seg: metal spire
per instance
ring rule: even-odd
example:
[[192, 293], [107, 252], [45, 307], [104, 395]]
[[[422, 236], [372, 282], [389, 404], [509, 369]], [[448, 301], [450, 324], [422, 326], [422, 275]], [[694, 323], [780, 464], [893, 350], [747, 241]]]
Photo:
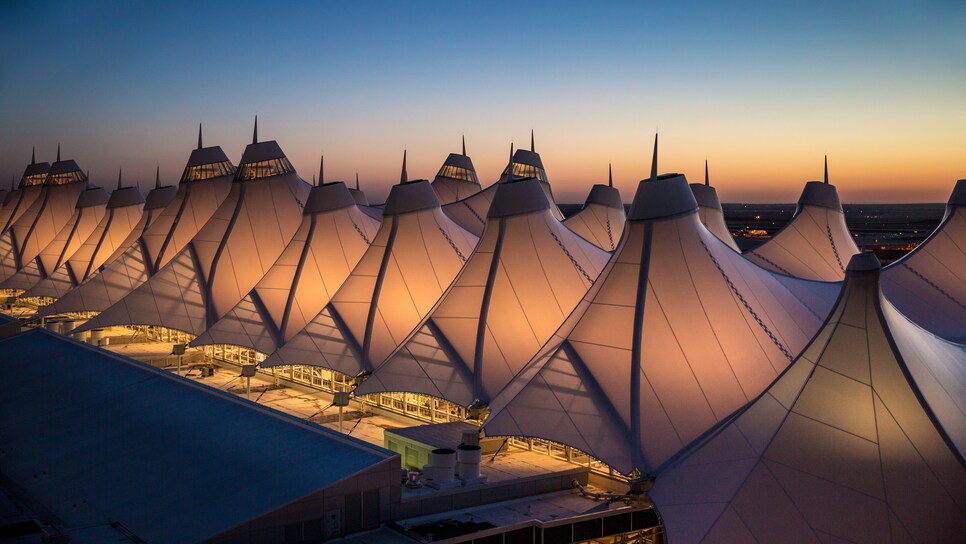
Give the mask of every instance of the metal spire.
[[202, 149], [203, 148], [202, 137], [202, 125], [203, 124], [199, 123], [198, 140], [198, 149]]
[[465, 135], [463, 135], [462, 138], [462, 155], [465, 156], [466, 156], [466, 150], [465, 139]]
[[510, 154], [508, 166], [508, 177], [507, 181], [511, 182], [514, 180], [513, 167], [513, 160], [514, 148], [513, 143], [511, 140], [510, 150]]
[[324, 155], [325, 154], [321, 155], [320, 164], [320, 171], [318, 180], [318, 184], [320, 185], [324, 184]]
[[408, 183], [408, 177], [406, 165], [407, 157], [407, 150], [404, 149], [404, 155], [402, 165], [400, 181], [400, 184]]
[[118, 177], [117, 188], [118, 190], [122, 188], [122, 169], [119, 168], [119, 173]]
[[609, 187], [613, 187], [612, 166], [611, 162], [610, 164], [609, 162], [608, 169], [608, 185]]
[[257, 114], [255, 117], [253, 135], [253, 142], [251, 143], [255, 144], [258, 143], [257, 124]]
[[60, 143], [58, 143], [57, 149], [56, 162], [60, 162], [61, 161], [60, 154]]
[[355, 189], [358, 190], [359, 190], [359, 176], [357, 171], [355, 174]]
[[531, 129], [531, 152], [535, 152], [534, 137], [534, 131], [535, 130]]
[[705, 165], [705, 186], [710, 186], [709, 177], [708, 165], [708, 161], [706, 158]]
[[31, 165], [36, 164], [35, 157], [35, 147], [36, 146], [32, 147], [32, 152]]
[[827, 155], [825, 155], [824, 168], [824, 183], [827, 184], [829, 183], [828, 168]]
[[160, 177], [159, 170], [160, 172], [159, 164], [156, 168], [156, 172], [155, 189], [159, 189], [160, 187]]
[[657, 179], [657, 175], [658, 147], [658, 135], [656, 132], [653, 153], [651, 170], [650, 181], [653, 181]]

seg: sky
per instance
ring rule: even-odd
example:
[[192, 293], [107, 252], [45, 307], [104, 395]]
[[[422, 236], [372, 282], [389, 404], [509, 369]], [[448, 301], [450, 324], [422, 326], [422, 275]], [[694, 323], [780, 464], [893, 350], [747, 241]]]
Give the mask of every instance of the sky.
[[176, 183], [203, 122], [205, 145], [220, 145], [235, 163], [251, 139], [252, 120], [257, 113], [261, 140], [276, 139], [306, 181], [318, 174], [320, 153], [326, 155], [325, 181], [353, 179], [356, 171], [371, 200], [380, 201], [398, 178], [403, 149], [408, 150], [409, 177], [432, 179], [448, 153], [458, 151], [462, 135], [484, 186], [494, 182], [506, 162], [509, 144], [528, 145], [531, 129], [559, 202], [581, 202], [593, 183], [606, 182], [607, 163], [613, 163], [615, 184], [629, 203], [639, 180], [648, 175], [655, 131], [660, 132], [660, 172], [684, 172], [691, 182], [703, 180], [704, 160], [710, 162], [711, 180], [724, 202], [795, 202], [805, 181], [821, 179], [823, 155], [829, 155], [830, 178], [845, 202], [943, 202], [966, 169], [966, 3], [959, 0], [750, 2], [304, 2], [57, 2], [5, 0], [0, 11], [0, 188], [21, 175], [35, 145], [38, 159], [53, 161], [57, 148], [91, 172], [94, 183], [112, 187], [121, 168], [126, 182], [150, 188], [158, 165], [163, 183]]

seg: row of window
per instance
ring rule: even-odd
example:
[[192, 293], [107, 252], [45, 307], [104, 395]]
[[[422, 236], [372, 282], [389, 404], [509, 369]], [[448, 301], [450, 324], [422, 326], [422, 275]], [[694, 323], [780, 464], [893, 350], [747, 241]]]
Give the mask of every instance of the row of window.
[[237, 173], [235, 179], [237, 181], [253, 180], [293, 172], [294, 168], [287, 158], [283, 157], [281, 158], [273, 159], [240, 165]]
[[476, 173], [470, 170], [456, 166], [450, 165], [443, 165], [436, 177], [443, 177], [465, 181], [475, 183], [479, 183]]
[[223, 161], [215, 163], [186, 167], [181, 179], [181, 183], [209, 179], [234, 174], [235, 168], [230, 161]]
[[86, 175], [80, 171], [76, 170], [74, 171], [65, 172], [57, 174], [52, 174], [47, 177], [46, 184], [50, 186], [62, 185], [66, 185], [78, 182], [86, 181]]
[[[549, 182], [546, 173], [543, 169], [533, 166], [514, 162], [512, 163], [514, 176], [518, 178], [527, 178], [532, 177], [537, 179], [542, 182]], [[507, 173], [507, 169], [506, 168], [503, 173], [505, 177]]]
[[20, 187], [31, 186], [36, 186], [44, 184], [44, 183], [47, 178], [47, 174], [41, 173], [40, 174], [36, 174], [25, 176], [21, 179]]

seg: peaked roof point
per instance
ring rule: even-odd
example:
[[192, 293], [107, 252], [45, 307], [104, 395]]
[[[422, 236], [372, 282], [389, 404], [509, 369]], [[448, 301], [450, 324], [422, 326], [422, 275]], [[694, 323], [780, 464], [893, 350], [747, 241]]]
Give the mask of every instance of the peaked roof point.
[[609, 187], [613, 187], [612, 165], [611, 163], [610, 163], [609, 162], [608, 169], [608, 185]]
[[705, 186], [710, 186], [709, 178], [708, 165], [708, 161], [706, 158], [705, 165]]
[[531, 152], [535, 152], [534, 137], [534, 131], [535, 130], [531, 129]]
[[253, 133], [253, 139], [252, 143], [254, 144], [258, 143], [257, 122], [257, 114], [255, 117]]
[[35, 155], [35, 147], [36, 146], [32, 147], [32, 152], [31, 165], [36, 164]]
[[408, 177], [406, 165], [407, 157], [407, 150], [404, 149], [404, 153], [401, 172], [400, 184], [408, 183]]
[[156, 172], [155, 189], [159, 189], [160, 187], [160, 171], [159, 164], [156, 168]]
[[60, 152], [60, 143], [58, 143], [57, 149], [56, 162], [60, 162], [61, 161]]
[[320, 158], [320, 171], [318, 179], [318, 184], [320, 185], [324, 184], [324, 153]]
[[462, 138], [462, 155], [465, 156], [467, 155], [466, 150], [465, 139], [465, 135], [463, 135]]
[[198, 143], [197, 147], [198, 149], [202, 149], [203, 148], [202, 137], [202, 125], [203, 124], [199, 123], [198, 138]]
[[824, 168], [824, 184], [829, 184], [827, 155], [825, 155]]
[[357, 171], [355, 174], [355, 189], [358, 190], [359, 190], [359, 176]]
[[653, 181], [657, 179], [657, 171], [658, 151], [658, 135], [656, 132], [655, 137], [651, 169], [650, 180]]
[[122, 169], [119, 168], [118, 180], [117, 185], [117, 189], [121, 189], [122, 187]]

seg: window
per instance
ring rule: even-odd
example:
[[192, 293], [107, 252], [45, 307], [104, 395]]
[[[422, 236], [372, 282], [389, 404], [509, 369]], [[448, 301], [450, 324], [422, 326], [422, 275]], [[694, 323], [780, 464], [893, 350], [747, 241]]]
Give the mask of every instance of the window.
[[443, 177], [465, 181], [475, 183], [479, 183], [476, 173], [470, 170], [456, 166], [450, 165], [443, 165], [436, 177]]
[[[513, 162], [512, 164], [513, 168], [513, 173], [516, 178], [530, 178], [528, 177], [536, 178], [542, 182], [548, 182], [548, 179], [544, 170], [534, 166]], [[507, 169], [504, 169], [503, 175], [507, 176]]]
[[42, 185], [47, 178], [47, 174], [43, 173], [29, 175], [23, 177], [20, 183], [19, 187], [31, 186], [35, 186]]
[[86, 181], [86, 176], [81, 171], [76, 170], [55, 174], [51, 174], [47, 179], [47, 185], [53, 186], [60, 185], [65, 185], [77, 182]]
[[181, 179], [181, 183], [209, 179], [233, 174], [235, 170], [234, 166], [228, 161], [222, 161], [220, 162], [186, 167]]
[[286, 157], [273, 159], [240, 165], [235, 178], [236, 181], [252, 180], [289, 173], [294, 171], [293, 167]]

